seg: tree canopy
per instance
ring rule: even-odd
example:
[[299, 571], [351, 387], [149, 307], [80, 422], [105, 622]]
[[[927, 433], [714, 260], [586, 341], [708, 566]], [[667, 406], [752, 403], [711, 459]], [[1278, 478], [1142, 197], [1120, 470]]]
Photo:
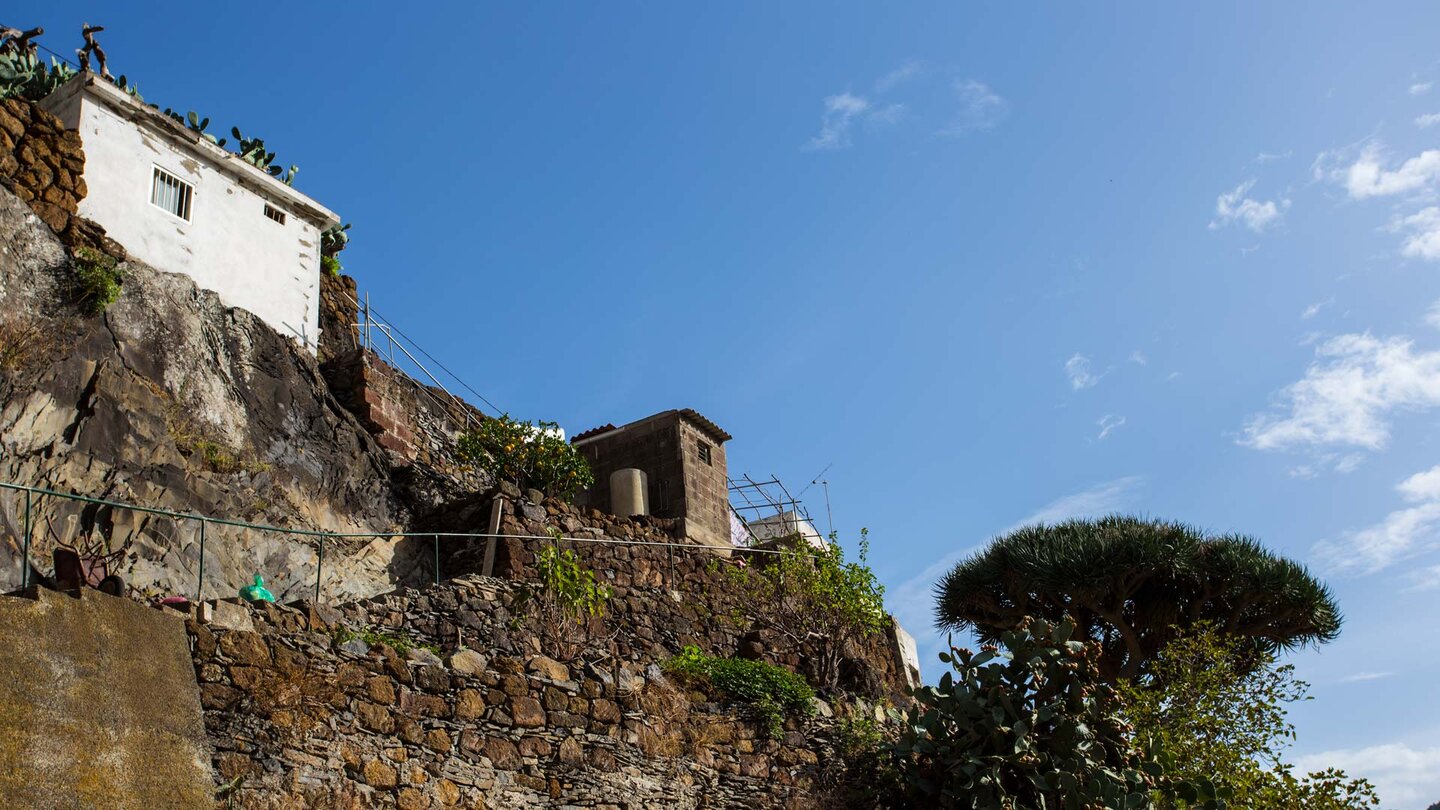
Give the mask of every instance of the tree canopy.
[[982, 642], [994, 643], [1028, 616], [1055, 620], [1072, 616], [1083, 637], [1101, 643], [1101, 673], [1109, 681], [1142, 677], [1162, 648], [1189, 628], [1205, 623], [1219, 633], [1244, 639], [1239, 654], [1252, 656], [1336, 639], [1343, 621], [1333, 595], [1304, 566], [1268, 551], [1256, 539], [1238, 535], [1213, 536], [1184, 524], [1122, 516], [1025, 527], [995, 539], [988, 548], [958, 563], [936, 586], [938, 627], [949, 630], [973, 629]]

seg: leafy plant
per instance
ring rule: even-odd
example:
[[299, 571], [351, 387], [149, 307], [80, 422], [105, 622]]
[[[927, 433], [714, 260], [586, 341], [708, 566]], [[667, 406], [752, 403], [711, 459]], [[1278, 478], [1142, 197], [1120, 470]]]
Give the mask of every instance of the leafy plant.
[[[599, 582], [593, 572], [583, 566], [573, 550], [561, 549], [556, 544], [546, 544], [535, 555], [536, 581], [534, 585], [524, 585], [518, 592], [517, 613], [534, 615], [540, 626], [540, 635], [553, 657], [562, 661], [572, 660], [588, 647], [598, 633], [612, 590]], [[551, 530], [552, 536], [559, 541], [559, 532]]]
[[23, 98], [34, 101], [45, 98], [76, 74], [75, 70], [68, 65], [52, 57], [48, 64], [33, 53], [16, 49], [0, 50], [0, 98]]
[[[1076, 639], [1077, 624], [1068, 619], [1058, 623], [1027, 619], [1000, 637], [1009, 655], [988, 644], [979, 653], [955, 648], [939, 657], [955, 671], [944, 673], [937, 685], [918, 688], [897, 740], [887, 746], [901, 775], [908, 806], [951, 808], [1143, 808], [1152, 806], [1151, 791], [1168, 787], [1157, 751], [1137, 748], [1116, 691], [1099, 681], [1100, 644]], [[1219, 807], [1220, 790], [1203, 782], [1185, 789]]]
[[993, 642], [1028, 615], [1057, 621], [1065, 614], [1073, 617], [1083, 638], [1100, 642], [1102, 674], [1111, 682], [1145, 676], [1149, 664], [1165, 644], [1199, 622], [1214, 621], [1219, 632], [1244, 638], [1243, 652], [1252, 659], [1259, 653], [1329, 641], [1338, 636], [1342, 619], [1332, 593], [1300, 564], [1267, 551], [1254, 539], [1238, 535], [1212, 536], [1182, 524], [1114, 515], [1100, 520], [1081, 520], [1022, 528], [995, 540], [987, 549], [960, 562], [942, 578], [937, 590], [939, 625], [952, 630], [973, 629], [982, 641]]
[[784, 549], [778, 554], [758, 558], [743, 565], [724, 566], [727, 582], [735, 596], [731, 619], [775, 631], [798, 649], [813, 644], [812, 666], [816, 684], [823, 690], [833, 690], [838, 686], [841, 662], [846, 649], [884, 628], [888, 617], [883, 604], [884, 589], [867, 564], [869, 545], [867, 530], [861, 530], [858, 562], [846, 562], [835, 533], [819, 549], [804, 543]]
[[194, 111], [189, 111], [186, 116], [182, 116], [170, 108], [166, 108], [162, 113], [179, 124], [194, 132], [212, 144], [223, 148], [228, 141], [223, 138], [217, 139], [214, 135], [206, 131], [210, 121], [208, 117], [203, 119]]
[[562, 438], [557, 424], [552, 422], [522, 422], [511, 419], [508, 415], [483, 419], [475, 428], [462, 434], [457, 443], [456, 455], [459, 462], [476, 466], [498, 479], [511, 481], [522, 487], [531, 487], [568, 498], [578, 489], [590, 486], [594, 481], [592, 472], [581, 453]]
[[349, 239], [348, 232], [352, 225], [347, 223], [343, 225], [337, 225], [323, 231], [321, 235], [321, 255], [322, 269], [327, 273], [333, 276], [339, 276], [344, 269], [337, 255], [347, 247]]
[[77, 301], [86, 312], [93, 315], [99, 314], [120, 297], [124, 273], [119, 269], [116, 258], [90, 247], [81, 247], [75, 251], [72, 262]]
[[734, 658], [722, 658], [706, 655], [697, 647], [686, 645], [679, 654], [662, 663], [663, 670], [686, 682], [708, 685], [727, 698], [743, 705], [770, 738], [778, 738], [783, 730], [784, 719], [788, 716], [808, 717], [814, 713], [814, 692], [802, 677], [786, 669], [766, 662]]
[[[1308, 684], [1294, 677], [1294, 666], [1276, 664], [1274, 654], [1262, 653], [1259, 660], [1241, 663], [1250, 652], [1242, 639], [1222, 634], [1206, 623], [1170, 642], [1153, 662], [1151, 674], [1141, 682], [1120, 684], [1127, 719], [1136, 727], [1157, 738], [1171, 759], [1167, 774], [1186, 781], [1211, 776], [1233, 791], [1233, 806], [1261, 810], [1283, 810], [1299, 807], [1333, 810], [1373, 807], [1378, 804], [1373, 787], [1363, 779], [1349, 779], [1343, 772], [1333, 769], [1296, 777], [1282, 757], [1295, 733], [1286, 716], [1286, 705], [1307, 700]], [[1165, 803], [1163, 807], [1185, 807], [1184, 801]]]
[[357, 638], [372, 647], [381, 644], [389, 646], [402, 656], [407, 655], [411, 649], [424, 649], [438, 656], [442, 653], [437, 646], [415, 641], [403, 635], [394, 634], [367, 627], [356, 629], [342, 626], [334, 631], [333, 638], [337, 645]]

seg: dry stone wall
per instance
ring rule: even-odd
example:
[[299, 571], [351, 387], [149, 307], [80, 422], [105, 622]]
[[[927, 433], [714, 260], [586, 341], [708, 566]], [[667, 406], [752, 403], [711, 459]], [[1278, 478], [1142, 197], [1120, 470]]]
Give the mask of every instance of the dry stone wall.
[[0, 99], [0, 184], [24, 200], [47, 225], [58, 234], [66, 233], [87, 191], [83, 175], [85, 159], [79, 134], [65, 129], [59, 119], [25, 99]]
[[[789, 721], [781, 739], [769, 739], [735, 710], [673, 682], [652, 661], [594, 654], [563, 663], [541, 655], [526, 622], [512, 611], [517, 587], [506, 580], [473, 576], [421, 591], [406, 590], [339, 608], [234, 607], [244, 615], [229, 628], [190, 622], [195, 664], [219, 784], [239, 786], [232, 798], [240, 808], [608, 808], [828, 807], [819, 786], [829, 768], [837, 713], [877, 711], [871, 703], [825, 705], [814, 719]], [[654, 605], [672, 598], [665, 591], [651, 589], [628, 596]], [[419, 646], [403, 654], [374, 634], [402, 637]], [[619, 638], [641, 630], [619, 615], [613, 623]], [[342, 631], [368, 628], [370, 643]]]
[[[497, 577], [521, 581], [534, 578], [534, 553], [555, 530], [565, 537], [558, 545], [575, 551], [580, 560], [614, 591], [611, 606], [619, 624], [632, 630], [617, 639], [621, 655], [631, 660], [652, 660], [692, 644], [710, 654], [764, 659], [807, 674], [813, 655], [788, 647], [742, 618], [751, 607], [736, 604], [723, 567], [764, 564], [765, 558], [756, 552], [724, 551], [682, 540], [681, 520], [648, 516], [620, 517], [581, 507], [530, 489], [524, 493], [505, 485], [494, 492], [475, 496], [417, 520], [416, 531], [485, 533], [495, 498], [504, 502], [502, 519], [491, 572]], [[902, 701], [905, 690], [904, 664], [893, 633], [875, 635], [847, 653], [841, 669], [842, 686], [853, 693]], [[488, 540], [443, 539], [440, 571], [444, 577], [483, 571]]]

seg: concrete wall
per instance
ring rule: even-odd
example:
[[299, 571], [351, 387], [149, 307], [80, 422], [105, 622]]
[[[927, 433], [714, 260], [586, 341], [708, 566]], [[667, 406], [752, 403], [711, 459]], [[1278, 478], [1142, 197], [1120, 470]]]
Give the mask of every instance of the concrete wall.
[[[133, 255], [160, 270], [188, 274], [202, 287], [218, 292], [226, 304], [251, 311], [284, 335], [296, 338], [313, 354], [319, 338], [320, 233], [328, 223], [302, 196], [221, 149], [197, 139], [156, 112], [133, 101], [103, 80], [81, 75], [41, 103], [71, 128], [79, 130], [86, 156], [84, 179], [89, 190], [78, 213], [100, 224]], [[190, 218], [188, 222], [150, 203], [154, 167], [158, 167], [194, 187]], [[287, 215], [282, 225], [264, 215], [266, 203]]]
[[87, 591], [80, 599], [40, 589], [30, 598], [0, 597], [0, 806], [8, 808], [204, 808], [214, 806], [210, 758], [184, 621], [127, 600]]

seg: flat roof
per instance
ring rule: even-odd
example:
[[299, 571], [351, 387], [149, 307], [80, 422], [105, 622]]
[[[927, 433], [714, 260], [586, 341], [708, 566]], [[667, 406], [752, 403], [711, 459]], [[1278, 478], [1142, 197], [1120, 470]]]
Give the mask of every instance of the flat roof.
[[159, 110], [135, 98], [109, 81], [91, 72], [83, 72], [72, 78], [45, 99], [59, 99], [78, 93], [84, 93], [130, 121], [158, 133], [262, 196], [268, 196], [287, 205], [298, 214], [320, 224], [323, 229], [339, 225], [341, 220], [339, 216], [311, 198], [226, 150], [176, 122]]
[[693, 423], [718, 443], [728, 442], [734, 437], [694, 409], [686, 408], [666, 410], [618, 427], [612, 424], [608, 424], [581, 432], [572, 437], [571, 443], [575, 445], [585, 444], [613, 433], [623, 431], [638, 425], [672, 415], [676, 415]]

